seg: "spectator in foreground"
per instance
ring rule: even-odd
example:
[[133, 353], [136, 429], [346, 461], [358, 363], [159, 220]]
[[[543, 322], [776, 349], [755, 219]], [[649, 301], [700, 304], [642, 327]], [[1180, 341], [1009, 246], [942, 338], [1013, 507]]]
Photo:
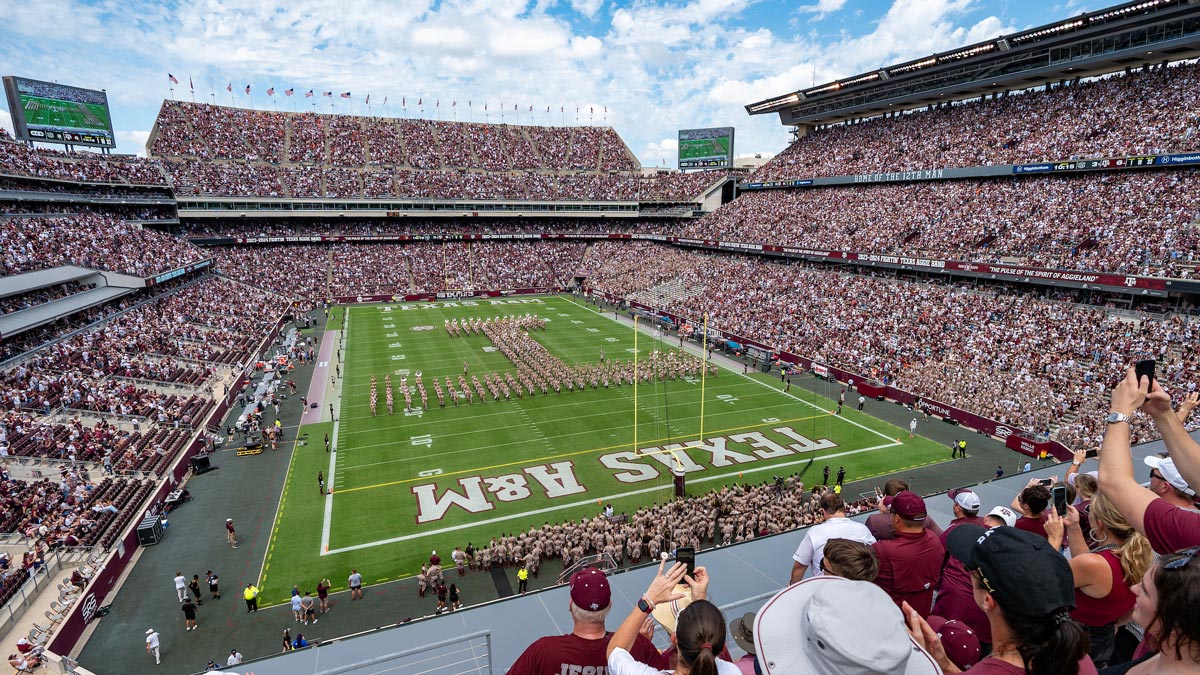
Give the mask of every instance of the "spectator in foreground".
[[828, 540], [825, 546], [824, 556], [821, 561], [821, 568], [825, 574], [858, 581], [874, 581], [879, 574], [879, 562], [874, 550], [870, 545], [857, 541], [840, 538]]
[[1132, 617], [1134, 622], [1147, 627], [1146, 632], [1157, 642], [1159, 649], [1133, 661], [1105, 669], [1101, 675], [1146, 675], [1169, 672], [1200, 672], [1200, 622], [1196, 609], [1200, 602], [1200, 560], [1196, 560], [1200, 549], [1193, 547], [1165, 556], [1145, 572], [1141, 582], [1132, 589], [1137, 597]]
[[790, 577], [790, 583], [796, 583], [802, 579], [811, 566], [817, 565], [818, 569], [813, 571], [813, 576], [818, 576], [824, 573], [821, 564], [826, 544], [829, 540], [836, 538], [848, 539], [869, 545], [874, 543], [875, 539], [864, 524], [846, 518], [844, 499], [838, 494], [830, 490], [820, 497], [820, 508], [824, 518], [822, 522], [808, 529], [804, 538], [793, 556], [793, 565]]
[[[961, 623], [973, 633], [985, 654], [990, 647], [991, 637], [988, 619], [975, 601], [970, 576], [960, 561], [951, 556], [946, 558], [942, 568], [941, 584], [932, 610], [932, 614]], [[950, 490], [948, 495], [953, 501], [953, 510], [955, 517], [939, 539], [945, 548], [948, 535], [960, 526], [970, 524], [987, 527], [985, 519], [978, 516], [981, 505], [978, 495], [970, 490]]]
[[[1075, 604], [1074, 583], [1069, 562], [1043, 537], [1011, 527], [998, 527], [988, 530], [976, 525], [963, 525], [954, 529], [946, 541], [949, 551], [970, 572], [975, 596], [989, 619], [993, 652], [969, 671], [974, 675], [1094, 675], [1098, 672], [1088, 654], [1088, 637], [1086, 629], [1069, 615]], [[946, 672], [958, 672], [958, 668], [946, 662], [940, 662]]]
[[[604, 572], [594, 568], [587, 568], [573, 574], [570, 581], [570, 597], [569, 610], [574, 623], [572, 633], [560, 636], [549, 636], [538, 639], [525, 650], [508, 671], [508, 675], [558, 675], [562, 672], [581, 672], [585, 669], [593, 669], [599, 672], [608, 664], [608, 646], [614, 635], [606, 630], [605, 620], [611, 608], [611, 590]], [[652, 663], [658, 656], [658, 651], [646, 637], [638, 634], [625, 648], [633, 659], [643, 664]]]
[[892, 599], [897, 607], [907, 601], [923, 618], [931, 615], [934, 591], [940, 578], [945, 555], [945, 548], [937, 536], [923, 527], [928, 513], [924, 500], [914, 492], [906, 490], [895, 495], [890, 506], [894, 538], [877, 542], [872, 545], [879, 560], [879, 572], [875, 581]]
[[[1044, 524], [1044, 514], [1047, 506], [1050, 502], [1051, 496], [1049, 488], [1040, 482], [1043, 479], [1033, 478], [1021, 492], [1012, 501], [1011, 508], [1020, 514], [1015, 526], [1018, 529], [1033, 533], [1043, 537], [1047, 536]], [[1058, 479], [1052, 479], [1051, 484], [1056, 483]]]
[[1141, 485], [1134, 479], [1130, 442], [1130, 417], [1139, 409], [1150, 415], [1172, 458], [1174, 466], [1188, 485], [1200, 484], [1200, 446], [1190, 438], [1172, 409], [1170, 397], [1156, 381], [1146, 379], [1141, 382], [1131, 367], [1112, 392], [1110, 410], [1118, 415], [1108, 425], [1100, 451], [1099, 487], [1131, 526], [1147, 537], [1154, 551], [1162, 555], [1200, 544], [1200, 512], [1178, 507]]
[[1112, 658], [1118, 622], [1133, 609], [1135, 601], [1132, 586], [1139, 583], [1154, 558], [1147, 539], [1130, 527], [1103, 494], [1097, 494], [1091, 503], [1090, 510], [1093, 537], [1099, 546], [1092, 553], [1081, 530], [1078, 511], [1072, 506], [1064, 518], [1059, 518], [1055, 509], [1050, 509], [1046, 527], [1051, 541], [1061, 541], [1065, 529], [1071, 552], [1070, 564], [1076, 588], [1076, 608], [1071, 615], [1088, 628], [1091, 643], [1090, 654], [1097, 667], [1105, 667]]
[[612, 637], [607, 648], [607, 662], [609, 675], [658, 675], [661, 671], [635, 659], [628, 650], [636, 643], [646, 616], [659, 606], [685, 597], [676, 586], [683, 581], [691, 591], [692, 602], [679, 613], [671, 641], [677, 655], [677, 662], [674, 671], [675, 675], [740, 675], [740, 669], [732, 663], [716, 657], [725, 649], [726, 625], [721, 611], [705, 598], [709, 580], [705, 567], [696, 567], [694, 577], [686, 577], [686, 566], [676, 562], [664, 574], [665, 560], [660, 562], [657, 574], [642, 597]]
[[906, 633], [903, 614], [877, 585], [867, 582], [849, 580], [826, 574], [791, 585], [770, 599], [758, 612], [753, 629], [757, 657], [763, 675], [809, 675], [815, 673], [881, 673], [900, 675], [930, 675], [942, 673], [933, 657]]

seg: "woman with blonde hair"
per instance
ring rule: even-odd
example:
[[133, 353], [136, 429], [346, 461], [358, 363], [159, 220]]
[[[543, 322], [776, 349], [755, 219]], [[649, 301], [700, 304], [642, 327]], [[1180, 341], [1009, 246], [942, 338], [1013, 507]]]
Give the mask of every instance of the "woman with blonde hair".
[[1131, 588], [1139, 583], [1153, 561], [1153, 552], [1148, 540], [1131, 526], [1101, 492], [1094, 496], [1088, 511], [1091, 539], [1096, 543], [1090, 551], [1079, 523], [1079, 512], [1071, 506], [1064, 517], [1059, 517], [1054, 508], [1047, 510], [1051, 513], [1045, 527], [1050, 541], [1060, 541], [1065, 528], [1072, 556], [1070, 563], [1076, 590], [1076, 607], [1070, 615], [1088, 629], [1091, 642], [1090, 655], [1098, 668], [1104, 667], [1112, 657], [1117, 627], [1128, 621], [1137, 599]]

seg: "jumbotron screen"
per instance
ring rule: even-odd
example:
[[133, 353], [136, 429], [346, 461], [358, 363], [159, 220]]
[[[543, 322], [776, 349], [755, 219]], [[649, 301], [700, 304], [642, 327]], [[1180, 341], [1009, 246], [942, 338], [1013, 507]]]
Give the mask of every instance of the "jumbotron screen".
[[13, 120], [15, 138], [22, 140], [112, 148], [116, 146], [107, 99], [106, 92], [69, 86], [14, 76], [4, 76], [3, 81], [9, 107]]
[[715, 168], [727, 168], [732, 166], [734, 147], [734, 127], [729, 127], [682, 130], [678, 132], [678, 169]]

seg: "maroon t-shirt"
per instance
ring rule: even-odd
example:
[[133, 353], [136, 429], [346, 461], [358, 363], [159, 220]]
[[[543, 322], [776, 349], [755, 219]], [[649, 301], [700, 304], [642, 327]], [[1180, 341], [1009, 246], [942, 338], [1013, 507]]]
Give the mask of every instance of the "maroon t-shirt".
[[[605, 675], [607, 668], [607, 648], [612, 635], [610, 631], [601, 639], [584, 639], [573, 634], [543, 637], [531, 644], [509, 669], [507, 675]], [[648, 665], [654, 665], [660, 654], [648, 639], [639, 634], [629, 652], [634, 659]]]
[[906, 600], [923, 618], [931, 614], [934, 591], [939, 579], [946, 551], [938, 537], [928, 530], [923, 530], [919, 533], [895, 533], [895, 538], [877, 542], [872, 545], [879, 559], [879, 573], [874, 582], [888, 593], [898, 607]]
[[1044, 525], [1044, 521], [1039, 517], [1020, 516], [1014, 525], [1018, 529], [1036, 534], [1044, 538], [1048, 537]]
[[1145, 533], [1155, 552], [1164, 555], [1189, 547], [1200, 545], [1200, 512], [1179, 508], [1161, 499], [1154, 499], [1147, 507], [1144, 517], [1144, 527]]
[[[942, 571], [942, 581], [932, 613], [943, 618], [960, 621], [973, 631], [981, 643], [991, 643], [990, 624], [985, 613], [979, 607], [974, 599], [970, 575], [960, 561], [952, 556], [947, 555], [945, 564]], [[944, 546], [950, 532], [960, 524], [971, 524], [984, 525], [983, 518], [977, 517], [954, 519], [939, 539]]]
[[[1022, 667], [1016, 666], [995, 658], [985, 658], [968, 671], [973, 675], [1024, 675], [1025, 671]], [[1078, 675], [1099, 675], [1097, 670], [1089, 655], [1085, 655], [1079, 662]]]

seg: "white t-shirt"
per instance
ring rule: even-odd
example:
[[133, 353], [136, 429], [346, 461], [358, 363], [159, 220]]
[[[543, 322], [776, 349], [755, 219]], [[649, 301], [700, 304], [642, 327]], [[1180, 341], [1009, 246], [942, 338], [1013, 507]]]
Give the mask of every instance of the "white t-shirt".
[[152, 649], [159, 647], [159, 635], [157, 632], [153, 632], [146, 637], [146, 643], [148, 647]]
[[293, 595], [291, 598], [291, 610], [297, 612], [301, 610], [301, 596], [297, 595]]
[[240, 664], [242, 662], [243, 658], [240, 653], [234, 652], [229, 657], [227, 660], [227, 666], [231, 666]]
[[810, 568], [811, 574], [815, 576], [823, 575], [818, 565], [822, 559], [825, 546], [828, 541], [835, 538], [847, 539], [869, 545], [875, 543], [875, 539], [865, 524], [842, 517], [832, 517], [821, 523], [810, 528], [793, 557], [794, 561]]
[[[608, 656], [608, 668], [607, 675], [659, 675], [663, 673], [669, 674], [674, 671], [661, 671], [637, 661], [625, 649], [617, 648]], [[741, 670], [733, 663], [717, 658], [716, 660], [718, 675], [741, 675]]]
[[175, 586], [177, 589], [181, 589], [185, 588], [187, 584], [187, 579], [181, 575], [174, 578]]

